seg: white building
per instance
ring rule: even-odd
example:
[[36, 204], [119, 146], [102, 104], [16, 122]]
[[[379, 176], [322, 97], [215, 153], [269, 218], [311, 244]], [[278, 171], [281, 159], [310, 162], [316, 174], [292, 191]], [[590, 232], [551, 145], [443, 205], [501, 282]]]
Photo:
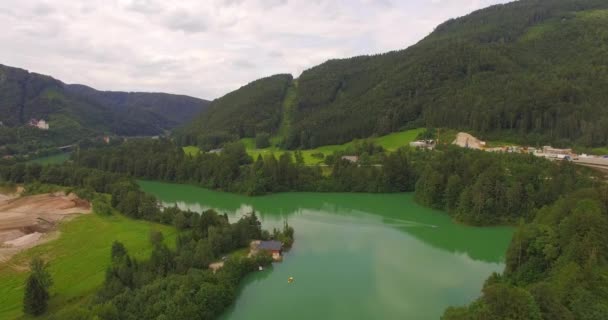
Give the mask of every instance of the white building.
[[49, 129], [49, 125], [46, 121], [41, 119], [37, 122], [36, 127], [43, 130], [47, 130]]
[[47, 130], [49, 129], [49, 125], [46, 121], [42, 119], [38, 120], [34, 119], [32, 119], [29, 121], [29, 125], [33, 127], [36, 127], [42, 130]]

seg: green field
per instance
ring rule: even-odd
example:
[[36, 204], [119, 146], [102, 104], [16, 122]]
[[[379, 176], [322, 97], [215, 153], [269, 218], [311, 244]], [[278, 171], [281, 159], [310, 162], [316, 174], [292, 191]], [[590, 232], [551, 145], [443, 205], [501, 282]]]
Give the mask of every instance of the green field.
[[200, 154], [200, 150], [198, 147], [194, 146], [185, 146], [187, 147], [183, 147], [184, 153], [188, 155], [192, 156]]
[[[424, 129], [414, 129], [405, 131], [393, 133], [383, 136], [369, 138], [374, 142], [389, 151], [394, 151], [401, 147], [409, 145]], [[314, 165], [322, 163], [323, 159], [317, 158], [312, 155], [317, 154], [323, 154], [324, 157], [332, 154], [337, 151], [347, 150], [348, 148], [353, 146], [354, 142], [350, 142], [340, 145], [331, 145], [323, 146], [313, 149], [301, 150], [306, 165]], [[244, 138], [239, 141], [245, 145], [249, 155], [255, 160], [260, 155], [274, 154], [277, 158], [286, 151], [277, 146], [281, 139], [275, 136], [271, 141], [272, 146], [264, 149], [257, 149], [255, 146], [255, 138]], [[185, 153], [190, 154], [197, 154], [201, 150], [194, 146], [183, 147]]]
[[62, 163], [66, 161], [70, 158], [70, 154], [68, 153], [59, 153], [61, 154], [57, 154], [49, 156], [39, 158], [28, 161], [30, 163], [36, 163], [44, 165], [45, 164], [58, 164]]
[[119, 215], [104, 217], [94, 214], [90, 214], [78, 217], [60, 226], [61, 235], [58, 239], [28, 250], [14, 257], [7, 263], [0, 264], [0, 319], [13, 319], [22, 317], [22, 311], [23, 285], [27, 275], [25, 268], [32, 256], [39, 255], [51, 263], [49, 270], [55, 283], [51, 289], [50, 311], [55, 312], [66, 307], [71, 307], [87, 301], [104, 280], [106, 268], [110, 265], [110, 247], [114, 240], [123, 242], [131, 255], [139, 259], [147, 258], [151, 251], [149, 236], [151, 230], [159, 230], [163, 233], [168, 244], [174, 247], [176, 232], [174, 228], [132, 219]]
[[600, 148], [593, 148], [592, 150], [592, 154], [599, 155], [608, 155], [608, 147], [602, 147]]

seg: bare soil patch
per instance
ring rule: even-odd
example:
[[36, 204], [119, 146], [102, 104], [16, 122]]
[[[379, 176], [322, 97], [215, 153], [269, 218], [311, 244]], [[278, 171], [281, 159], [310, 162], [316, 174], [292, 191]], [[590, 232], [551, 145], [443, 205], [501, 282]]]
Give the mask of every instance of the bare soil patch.
[[91, 205], [86, 201], [79, 198], [73, 194], [66, 195], [63, 191], [56, 193], [19, 197], [15, 195], [4, 195], [0, 200], [0, 263], [8, 261], [12, 256], [21, 251], [51, 240], [58, 235], [56, 231], [58, 223], [80, 214], [87, 214], [91, 212]]
[[459, 134], [458, 132], [456, 139], [451, 143], [461, 147], [473, 149], [481, 149], [485, 147], [486, 143], [473, 136], [470, 134], [464, 132], [460, 132]]

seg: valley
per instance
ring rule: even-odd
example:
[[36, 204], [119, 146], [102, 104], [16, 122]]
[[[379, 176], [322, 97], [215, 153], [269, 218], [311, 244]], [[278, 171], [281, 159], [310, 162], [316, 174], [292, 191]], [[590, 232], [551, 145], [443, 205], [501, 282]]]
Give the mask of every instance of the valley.
[[[57, 1], [52, 8], [37, 0], [0, 7], [2, 18], [17, 23], [6, 25], [7, 62], [40, 60], [39, 45], [48, 51], [43, 60], [66, 69], [62, 76], [109, 87], [144, 88], [213, 97], [213, 101], [177, 94], [155, 92], [103, 91], [14, 67], [0, 65], [0, 319], [200, 320], [285, 319], [605, 320], [608, 313], [608, 182], [608, 4], [607, 0], [504, 0], [474, 1], [352, 1], [280, 1], [262, 5], [255, 1], [155, 3], [147, 1], [123, 1], [87, 7]], [[36, 38], [36, 50], [11, 49], [12, 42], [28, 43]], [[423, 25], [453, 17], [427, 31]], [[51, 44], [56, 42], [67, 46], [56, 52]]]

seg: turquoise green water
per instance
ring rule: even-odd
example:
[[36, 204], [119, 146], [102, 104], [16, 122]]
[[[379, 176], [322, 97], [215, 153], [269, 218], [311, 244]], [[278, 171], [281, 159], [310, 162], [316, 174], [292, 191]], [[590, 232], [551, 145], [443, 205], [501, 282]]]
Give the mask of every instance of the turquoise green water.
[[[244, 282], [236, 302], [224, 316], [223, 320], [246, 319], [438, 319], [447, 306], [466, 304], [478, 297], [484, 280], [493, 272], [502, 272], [504, 255], [512, 234], [512, 228], [474, 228], [453, 223], [446, 214], [417, 205], [410, 194], [337, 194], [289, 193], [253, 198], [217, 192], [190, 186], [151, 182], [139, 182], [143, 189], [155, 195], [166, 204], [177, 204], [182, 208], [198, 211], [213, 208], [236, 218], [254, 209], [258, 212], [265, 228], [280, 226], [285, 219], [295, 228], [296, 239], [293, 249], [285, 255], [284, 262], [275, 264], [271, 269], [251, 274]], [[294, 277], [294, 283], [288, 285], [287, 278]]]

